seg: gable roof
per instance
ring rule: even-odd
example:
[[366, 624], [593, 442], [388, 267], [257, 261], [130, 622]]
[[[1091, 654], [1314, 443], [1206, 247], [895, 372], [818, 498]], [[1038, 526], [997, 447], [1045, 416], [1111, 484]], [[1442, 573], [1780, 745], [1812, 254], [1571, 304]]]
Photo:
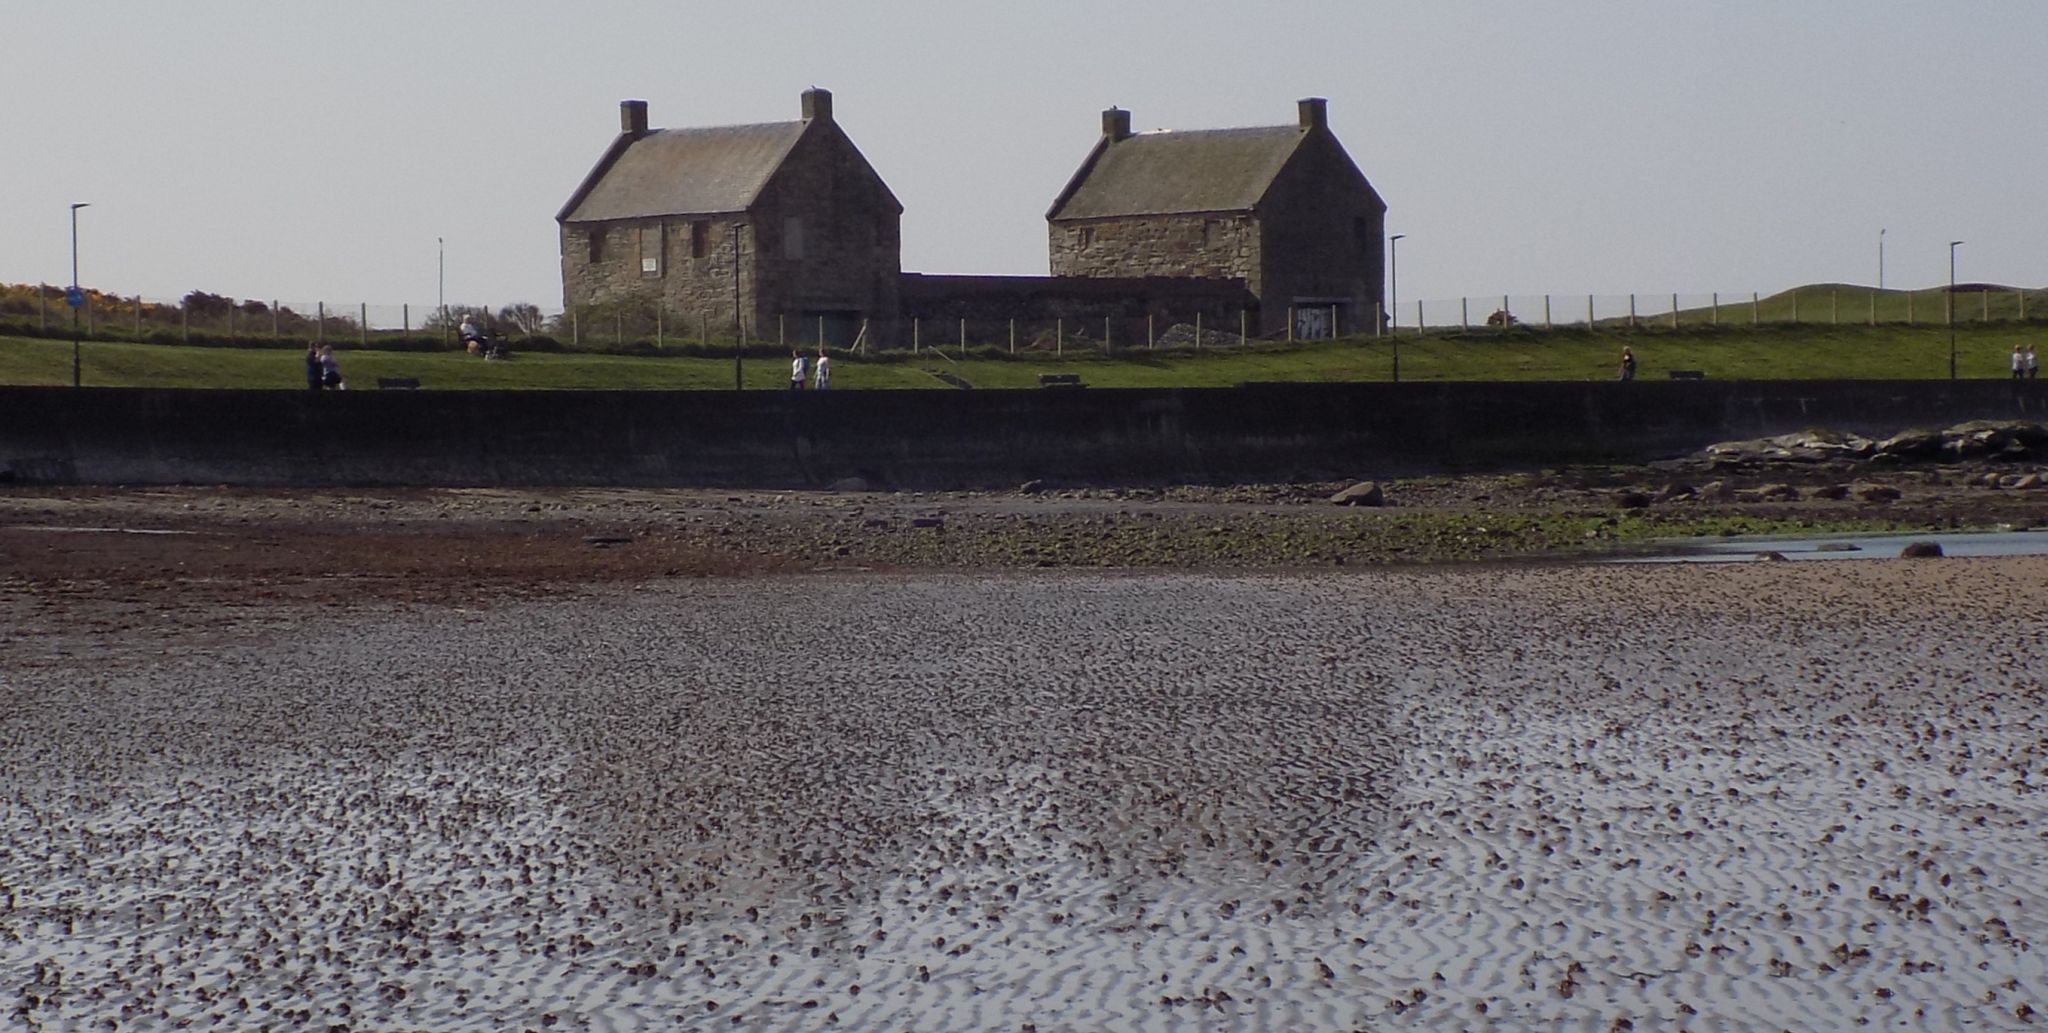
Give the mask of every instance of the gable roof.
[[1295, 125], [1218, 130], [1151, 132], [1114, 140], [1104, 136], [1048, 212], [1049, 220], [1185, 213], [1246, 211], [1255, 207], [1309, 132]]
[[621, 135], [556, 217], [561, 223], [744, 211], [751, 206], [811, 123], [797, 121], [715, 127], [655, 130], [637, 137]]

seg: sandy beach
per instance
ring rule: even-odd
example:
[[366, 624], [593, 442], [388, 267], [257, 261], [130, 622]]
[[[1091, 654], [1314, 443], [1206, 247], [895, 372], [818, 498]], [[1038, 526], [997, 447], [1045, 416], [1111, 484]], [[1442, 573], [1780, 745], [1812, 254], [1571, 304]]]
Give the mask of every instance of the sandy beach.
[[20, 1028], [417, 1029], [1947, 1029], [2023, 1027], [2048, 1005], [2042, 799], [2033, 778], [2048, 746], [2039, 615], [2048, 604], [2048, 560], [2021, 559], [1697, 567], [1479, 566], [1336, 573], [846, 573], [634, 580], [524, 597], [306, 599], [271, 589], [107, 598], [41, 581], [1, 591], [0, 994]]

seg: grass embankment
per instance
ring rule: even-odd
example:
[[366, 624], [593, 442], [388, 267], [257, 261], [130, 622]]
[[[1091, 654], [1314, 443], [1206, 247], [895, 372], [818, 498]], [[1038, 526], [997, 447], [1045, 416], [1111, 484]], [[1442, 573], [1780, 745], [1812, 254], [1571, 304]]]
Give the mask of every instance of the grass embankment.
[[[994, 349], [894, 352], [878, 357], [834, 356], [834, 389], [947, 388], [939, 373], [981, 388], [1035, 387], [1039, 373], [1076, 373], [1095, 387], [1197, 387], [1264, 381], [1383, 381], [1391, 379], [1397, 348], [1402, 381], [1493, 380], [1600, 380], [1613, 378], [1622, 347], [1634, 349], [1642, 379], [1662, 380], [1674, 369], [1699, 370], [1714, 379], [1939, 379], [1949, 376], [1949, 330], [1933, 327], [1766, 325], [1687, 328], [1518, 329], [1437, 335], [1181, 350], [1004, 354]], [[485, 362], [459, 352], [384, 351], [337, 347], [343, 371], [353, 386], [370, 389], [379, 377], [417, 377], [423, 387], [443, 389], [731, 389], [734, 373], [730, 356], [524, 352], [505, 362]], [[87, 386], [211, 388], [302, 388], [302, 350], [297, 347], [207, 347], [86, 340], [82, 348], [82, 382]], [[2048, 333], [2036, 325], [2013, 323], [1960, 327], [1955, 331], [1958, 375], [1973, 378], [2005, 378], [2014, 343], [2031, 342], [2048, 351]], [[71, 383], [71, 341], [30, 337], [0, 337], [0, 385], [62, 385]], [[746, 388], [787, 388], [788, 359], [760, 350], [743, 362]]]

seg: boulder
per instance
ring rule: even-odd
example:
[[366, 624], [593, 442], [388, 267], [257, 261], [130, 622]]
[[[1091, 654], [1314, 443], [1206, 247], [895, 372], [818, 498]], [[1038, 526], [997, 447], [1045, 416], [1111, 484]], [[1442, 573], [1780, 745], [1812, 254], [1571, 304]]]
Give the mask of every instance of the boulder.
[[1847, 497], [1850, 490], [1848, 485], [1837, 483], [1822, 486], [1814, 489], [1812, 493], [1813, 498], [1828, 500], [1840, 500]]
[[1329, 501], [1337, 505], [1378, 507], [1384, 505], [1385, 500], [1383, 488], [1376, 482], [1370, 481], [1361, 481], [1339, 491], [1331, 496]]
[[1944, 554], [1942, 547], [1938, 542], [1928, 541], [1918, 541], [1907, 544], [1900, 553], [1901, 558], [1941, 558]]
[[1858, 484], [1851, 489], [1852, 493], [1858, 498], [1864, 501], [1881, 503], [1895, 501], [1901, 497], [1902, 493], [1898, 488], [1887, 485], [1877, 484]]
[[2021, 476], [2009, 486], [2016, 490], [2030, 490], [2042, 488], [2048, 481], [2045, 481], [2041, 474], [2035, 473]]
[[1681, 482], [1673, 482], [1664, 486], [1657, 495], [1657, 500], [1666, 502], [1689, 499], [1697, 495], [1698, 491], [1692, 485]]

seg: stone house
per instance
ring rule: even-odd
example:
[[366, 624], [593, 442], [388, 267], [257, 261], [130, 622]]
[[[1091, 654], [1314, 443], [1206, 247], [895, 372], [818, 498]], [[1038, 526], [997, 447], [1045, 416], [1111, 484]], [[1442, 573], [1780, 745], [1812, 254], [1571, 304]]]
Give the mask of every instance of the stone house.
[[832, 342], [847, 346], [864, 320], [894, 321], [900, 272], [900, 203], [834, 119], [831, 93], [815, 88], [802, 93], [799, 121], [680, 129], [650, 129], [645, 101], [622, 101], [620, 133], [558, 213], [565, 308], [596, 306], [650, 312], [658, 306], [678, 328], [705, 322], [716, 332], [730, 332], [738, 321], [748, 336], [773, 338], [780, 318], [798, 319], [805, 330], [791, 335], [809, 339], [821, 319]]
[[1101, 138], [1047, 212], [1052, 274], [1056, 277], [1183, 277], [1240, 280], [1258, 302], [1257, 333], [1284, 334], [1291, 313], [1296, 336], [1317, 337], [1371, 331], [1384, 306], [1385, 204], [1328, 127], [1325, 99], [1300, 100], [1297, 125], [1132, 134], [1130, 112], [1114, 108], [1103, 113]]

